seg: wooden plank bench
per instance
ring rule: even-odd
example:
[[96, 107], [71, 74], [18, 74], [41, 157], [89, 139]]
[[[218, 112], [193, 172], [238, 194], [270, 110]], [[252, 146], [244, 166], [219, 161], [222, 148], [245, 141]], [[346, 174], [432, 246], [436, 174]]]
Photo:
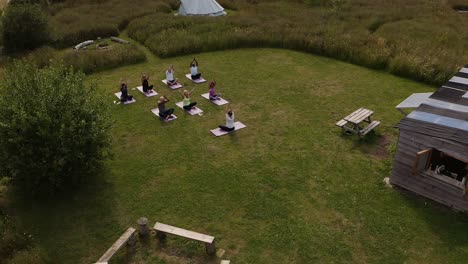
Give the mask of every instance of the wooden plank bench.
[[191, 231], [176, 227], [157, 222], [153, 228], [156, 232], [158, 239], [163, 240], [166, 238], [167, 233], [190, 239], [199, 241], [205, 243], [206, 251], [207, 255], [212, 255], [216, 254], [215, 239], [214, 237], [207, 235]]
[[107, 263], [120, 248], [125, 244], [129, 245], [131, 243], [129, 243], [134, 234], [136, 230], [134, 228], [130, 227], [125, 231], [125, 232], [102, 256], [97, 262], [98, 263]]
[[371, 131], [381, 123], [380, 121], [375, 121], [375, 120], [373, 121], [367, 126], [361, 130], [359, 132], [360, 135], [363, 136], [370, 132]]
[[342, 128], [349, 122], [343, 119], [339, 121], [336, 123], [336, 127], [337, 126], [341, 128]]

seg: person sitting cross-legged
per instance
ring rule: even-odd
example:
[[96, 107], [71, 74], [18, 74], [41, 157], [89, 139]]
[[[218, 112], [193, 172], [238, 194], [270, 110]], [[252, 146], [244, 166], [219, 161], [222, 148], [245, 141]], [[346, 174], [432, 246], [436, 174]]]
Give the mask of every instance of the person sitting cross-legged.
[[158, 104], [159, 114], [159, 115], [162, 119], [167, 120], [171, 118], [173, 113], [174, 113], [174, 109], [172, 108], [170, 108], [166, 110], [165, 103], [169, 102], [170, 100], [165, 96], [161, 96], [157, 103]]
[[224, 131], [230, 132], [235, 130], [234, 120], [235, 118], [234, 112], [232, 110], [229, 106], [226, 112], [226, 125], [220, 125], [219, 128]]
[[120, 88], [121, 94], [120, 98], [121, 102], [133, 101], [133, 96], [128, 94], [128, 90], [127, 83], [125, 82], [121, 82]]
[[153, 85], [149, 85], [149, 76], [145, 74], [143, 74], [141, 78], [142, 84], [142, 86], [143, 92], [148, 94], [153, 92]]
[[167, 84], [168, 86], [172, 86], [176, 84], [177, 84], [177, 79], [174, 78], [174, 74], [175, 72], [174, 67], [172, 64], [166, 71], [166, 78]]
[[194, 58], [192, 62], [190, 64], [191, 79], [194, 80], [200, 79], [201, 75], [202, 74], [198, 72], [198, 63], [196, 59]]
[[191, 102], [191, 98], [190, 97], [193, 91], [193, 90], [189, 92], [190, 91], [184, 90], [182, 94], [181, 94], [183, 97], [183, 109], [187, 111], [189, 111], [198, 103], [194, 102]]
[[209, 87], [209, 99], [212, 100], [219, 100], [220, 98], [220, 94], [216, 94], [216, 90], [215, 85], [216, 87], [216, 83], [217, 82], [214, 81], [210, 82]]

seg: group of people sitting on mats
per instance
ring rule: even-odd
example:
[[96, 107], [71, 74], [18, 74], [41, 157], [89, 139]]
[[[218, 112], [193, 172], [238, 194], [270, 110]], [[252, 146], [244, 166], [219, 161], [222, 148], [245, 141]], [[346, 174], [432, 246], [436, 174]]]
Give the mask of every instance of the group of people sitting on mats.
[[[171, 119], [174, 112], [174, 108], [166, 109], [166, 103], [170, 101], [168, 97], [162, 95], [157, 102], [159, 111], [159, 115], [164, 121]], [[235, 130], [234, 121], [235, 114], [229, 106], [226, 112], [226, 125], [220, 125], [219, 127], [221, 130], [229, 132]], [[196, 106], [197, 102], [192, 102], [191, 99], [193, 89], [191, 91], [185, 90], [181, 93], [180, 93], [183, 98], [183, 110], [189, 111]], [[127, 83], [122, 81], [120, 86], [121, 96], [120, 95], [121, 102], [132, 101], [134, 97], [128, 93]], [[149, 74], [143, 74], [141, 78], [143, 92], [150, 95], [153, 91], [153, 85], [149, 85]], [[194, 58], [190, 65], [191, 77], [193, 81], [201, 78], [201, 73], [198, 72], [198, 61]], [[172, 64], [166, 71], [166, 75], [167, 85], [170, 86], [177, 84], [177, 79], [174, 78], [174, 68]], [[220, 99], [220, 95], [216, 93], [216, 81], [211, 81], [209, 85], [209, 99], [213, 101]]]
[[[178, 82], [176, 78], [174, 76], [175, 72], [174, 67], [172, 64], [166, 71], [166, 79], [167, 83], [166, 84], [170, 87], [178, 84]], [[190, 73], [191, 79], [195, 81], [200, 79], [201, 77], [201, 73], [198, 72], [198, 62], [195, 57], [192, 62], [190, 64]]]

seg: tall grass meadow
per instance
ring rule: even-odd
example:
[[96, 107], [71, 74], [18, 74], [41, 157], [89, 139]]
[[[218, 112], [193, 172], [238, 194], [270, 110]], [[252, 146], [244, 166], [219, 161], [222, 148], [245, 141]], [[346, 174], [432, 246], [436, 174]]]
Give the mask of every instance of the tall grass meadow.
[[128, 27], [128, 35], [142, 43], [161, 58], [208, 51], [249, 47], [264, 47], [285, 48], [327, 56], [376, 69], [382, 69], [398, 75], [437, 85], [442, 83], [468, 61], [468, 33], [464, 30], [468, 25], [468, 15], [459, 14], [453, 10], [451, 5], [419, 0], [405, 1], [400, 0], [390, 3], [386, 1], [352, 0], [331, 1], [273, 1], [257, 2], [223, 0], [225, 6], [232, 6], [237, 10], [225, 17], [178, 17], [168, 13], [157, 13], [132, 20]]

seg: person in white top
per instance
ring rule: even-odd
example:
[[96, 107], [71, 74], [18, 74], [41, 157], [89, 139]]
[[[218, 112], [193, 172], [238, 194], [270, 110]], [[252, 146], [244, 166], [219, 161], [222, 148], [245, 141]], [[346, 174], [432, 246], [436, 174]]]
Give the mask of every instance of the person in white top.
[[194, 80], [200, 79], [201, 75], [202, 74], [198, 72], [198, 63], [195, 57], [191, 63], [190, 64], [191, 77], [193, 81]]
[[168, 86], [172, 86], [176, 84], [177, 84], [177, 79], [174, 78], [174, 67], [172, 64], [166, 71], [166, 76], [167, 84]]
[[219, 127], [221, 130], [229, 132], [235, 130], [234, 121], [235, 117], [234, 113], [231, 108], [230, 106], [229, 106], [226, 113], [226, 124], [225, 126], [221, 125]]

